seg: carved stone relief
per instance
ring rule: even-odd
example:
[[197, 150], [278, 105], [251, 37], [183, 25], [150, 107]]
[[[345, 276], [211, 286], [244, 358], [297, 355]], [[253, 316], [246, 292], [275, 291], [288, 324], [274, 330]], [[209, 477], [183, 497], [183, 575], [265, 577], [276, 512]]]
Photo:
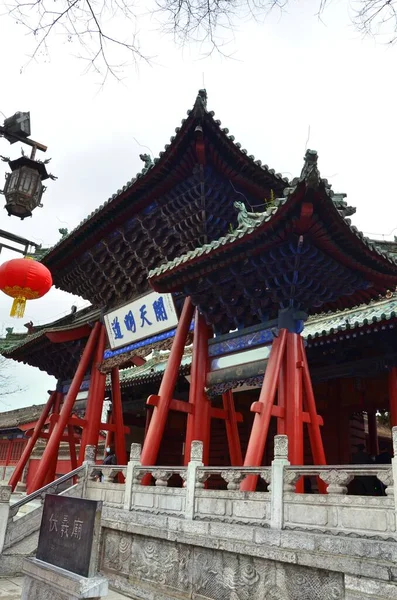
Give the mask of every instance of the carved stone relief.
[[336, 600], [344, 598], [344, 586], [342, 574], [318, 569], [310, 569], [294, 565], [287, 564], [283, 566], [283, 572], [286, 591], [286, 598], [296, 600], [316, 600], [320, 598], [323, 600]]
[[140, 587], [146, 591], [152, 587], [161, 597], [168, 598], [193, 597], [211, 600], [312, 600], [320, 598], [324, 600], [338, 600], [344, 597], [343, 575], [337, 573], [286, 564], [241, 554], [211, 549], [104, 529], [104, 550], [102, 558], [102, 570], [117, 587], [121, 584], [124, 590], [131, 586], [131, 592], [136, 594]]

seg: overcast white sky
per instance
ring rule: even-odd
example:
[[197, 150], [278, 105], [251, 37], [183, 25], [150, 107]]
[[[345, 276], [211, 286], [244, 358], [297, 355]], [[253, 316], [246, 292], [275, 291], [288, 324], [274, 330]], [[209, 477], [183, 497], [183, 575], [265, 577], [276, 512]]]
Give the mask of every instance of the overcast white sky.
[[[395, 175], [397, 124], [393, 116], [397, 90], [396, 76], [397, 48], [384, 46], [371, 39], [361, 39], [351, 26], [347, 5], [343, 0], [331, 4], [320, 22], [315, 15], [315, 0], [295, 1], [281, 19], [275, 15], [261, 23], [241, 23], [228, 49], [234, 53], [234, 60], [213, 56], [202, 60], [198, 46], [182, 51], [169, 38], [159, 35], [153, 23], [146, 24], [141, 33], [145, 51], [155, 58], [151, 67], [142, 63], [139, 69], [126, 72], [123, 84], [111, 80], [100, 90], [95, 74], [83, 75], [84, 64], [73, 56], [78, 50], [59, 39], [54, 39], [50, 58], [31, 65], [19, 74], [34, 44], [24, 30], [4, 16], [0, 18], [1, 91], [0, 110], [8, 116], [19, 110], [31, 110], [32, 137], [48, 146], [52, 172], [60, 178], [50, 183], [44, 198], [44, 208], [36, 210], [32, 219], [21, 221], [3, 215], [0, 227], [47, 245], [57, 242], [60, 226], [72, 229], [143, 167], [138, 155], [143, 151], [136, 140], [157, 155], [191, 107], [204, 80], [208, 93], [209, 107], [245, 148], [273, 168], [289, 177], [299, 175], [306, 145], [318, 151], [320, 171], [333, 185], [333, 190], [347, 193], [349, 202], [359, 210], [353, 222], [366, 233], [397, 235]], [[1, 331], [10, 326], [23, 331], [23, 323], [31, 319], [36, 324], [50, 321], [69, 311], [76, 298], [53, 289], [45, 298], [29, 303], [23, 322], [8, 318], [11, 300], [0, 294]], [[32, 367], [10, 363], [10, 372], [25, 389], [0, 400], [0, 410], [45, 402], [47, 389], [54, 385], [54, 379]], [[0, 139], [0, 152], [7, 156], [19, 157], [19, 147]], [[1, 181], [6, 167], [1, 162], [0, 175]], [[16, 256], [3, 252], [1, 260]]]

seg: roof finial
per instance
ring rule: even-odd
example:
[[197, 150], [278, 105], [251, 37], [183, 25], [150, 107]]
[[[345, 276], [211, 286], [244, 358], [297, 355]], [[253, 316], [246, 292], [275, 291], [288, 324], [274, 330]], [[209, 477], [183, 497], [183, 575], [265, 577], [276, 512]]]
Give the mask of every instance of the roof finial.
[[314, 150], [307, 149], [304, 159], [304, 165], [302, 170], [300, 179], [305, 181], [307, 188], [317, 189], [319, 184], [321, 180], [319, 171], [317, 166], [318, 156], [317, 152]]
[[194, 116], [197, 118], [202, 118], [207, 108], [207, 93], [205, 89], [200, 89], [198, 93], [194, 107]]

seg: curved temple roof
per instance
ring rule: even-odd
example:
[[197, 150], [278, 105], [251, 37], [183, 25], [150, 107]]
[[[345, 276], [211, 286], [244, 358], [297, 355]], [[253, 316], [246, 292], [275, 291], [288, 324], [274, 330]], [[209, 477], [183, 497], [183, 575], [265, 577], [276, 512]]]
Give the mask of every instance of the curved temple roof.
[[103, 204], [93, 212], [69, 234], [65, 236], [43, 256], [42, 261], [48, 268], [54, 269], [54, 280], [56, 285], [62, 288], [57, 270], [66, 268], [71, 258], [76, 258], [92, 247], [127, 219], [141, 210], [166, 190], [174, 186], [177, 181], [185, 179], [200, 160], [198, 155], [204, 134], [208, 144], [206, 160], [215, 165], [218, 170], [226, 173], [244, 188], [263, 200], [264, 190], [273, 190], [279, 194], [288, 183], [288, 179], [277, 173], [246, 152], [225, 127], [221, 128], [221, 121], [214, 119], [214, 112], [207, 109], [207, 95], [205, 90], [200, 90], [192, 110], [189, 110], [187, 119], [183, 119], [181, 125], [175, 129], [175, 134], [158, 157], [153, 160], [147, 155], [141, 155], [141, 159], [145, 162], [145, 167]]
[[[364, 237], [350, 222], [336, 202], [326, 180], [321, 179], [317, 166], [317, 152], [307, 151], [301, 177], [293, 181], [292, 187], [286, 189], [284, 197], [278, 199], [262, 213], [249, 213], [244, 203], [235, 203], [238, 213], [238, 226], [234, 231], [156, 268], [149, 273], [149, 281], [154, 289], [161, 292], [177, 292], [191, 296], [210, 322], [213, 314], [220, 311], [221, 307], [214, 309], [217, 294], [221, 294], [223, 305], [243, 305], [237, 296], [261, 298], [262, 305], [257, 304], [259, 317], [261, 310], [271, 310], [271, 306], [292, 307], [306, 310], [312, 313], [353, 307], [379, 297], [397, 286], [397, 264], [391, 254], [383, 251], [377, 243]], [[237, 325], [229, 320], [227, 326]]]

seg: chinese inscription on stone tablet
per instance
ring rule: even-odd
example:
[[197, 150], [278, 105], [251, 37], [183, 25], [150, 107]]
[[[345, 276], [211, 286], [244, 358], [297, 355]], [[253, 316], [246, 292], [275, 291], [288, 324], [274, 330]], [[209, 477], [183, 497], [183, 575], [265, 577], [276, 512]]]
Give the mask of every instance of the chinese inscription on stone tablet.
[[38, 559], [86, 577], [94, 575], [99, 537], [102, 502], [52, 495], [47, 495], [45, 499], [37, 555]]

